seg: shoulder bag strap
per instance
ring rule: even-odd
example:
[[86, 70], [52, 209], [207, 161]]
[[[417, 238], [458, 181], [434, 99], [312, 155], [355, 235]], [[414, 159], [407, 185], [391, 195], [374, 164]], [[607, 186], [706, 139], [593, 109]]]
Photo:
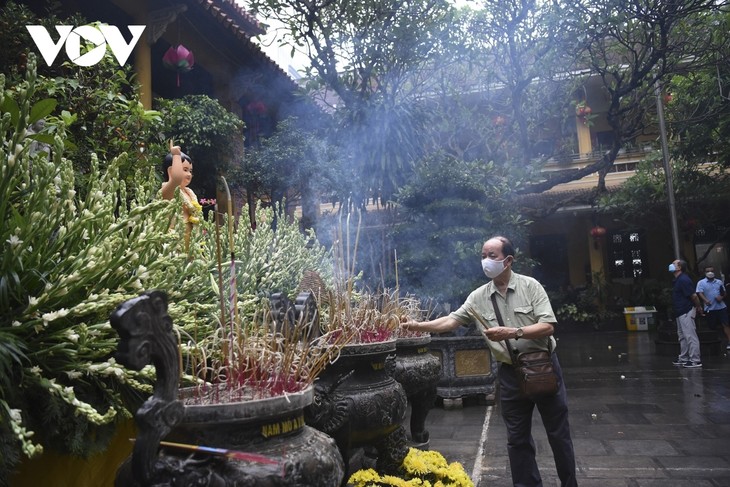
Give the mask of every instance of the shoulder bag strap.
[[[496, 293], [491, 293], [491, 300], [493, 307], [499, 326], [505, 327], [502, 318], [501, 313], [498, 306], [496, 297]], [[503, 340], [509, 352], [511, 358], [516, 356], [515, 352], [510, 343], [508, 339]]]

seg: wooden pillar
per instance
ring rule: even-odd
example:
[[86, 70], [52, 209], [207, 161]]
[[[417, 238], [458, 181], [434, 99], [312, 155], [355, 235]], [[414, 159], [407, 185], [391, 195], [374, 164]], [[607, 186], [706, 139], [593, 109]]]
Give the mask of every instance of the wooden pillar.
[[586, 156], [592, 152], [592, 143], [591, 138], [590, 127], [586, 125], [583, 121], [581, 117], [575, 116], [577, 133], [578, 145], [578, 151], [581, 156]]
[[605, 254], [607, 243], [607, 239], [605, 236], [595, 240], [590, 234], [590, 227], [585, 230], [585, 234], [588, 236], [589, 252], [589, 258], [591, 274], [602, 272], [604, 272], [605, 262]]
[[[151, 26], [147, 26], [147, 28], [141, 37], [135, 49], [135, 71], [138, 84], [139, 82], [140, 98], [141, 102], [144, 108], [148, 110], [152, 109], [152, 67], [150, 38], [148, 30]], [[135, 22], [140, 25], [147, 25], [147, 17], [146, 13], [140, 13], [135, 16]]]

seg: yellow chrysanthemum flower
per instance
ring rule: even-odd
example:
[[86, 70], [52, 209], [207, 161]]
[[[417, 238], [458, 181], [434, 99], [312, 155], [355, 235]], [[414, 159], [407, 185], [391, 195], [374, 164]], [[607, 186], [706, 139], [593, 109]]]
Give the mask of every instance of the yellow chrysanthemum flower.
[[354, 485], [356, 487], [367, 487], [370, 485], [378, 485], [374, 483], [381, 480], [380, 476], [374, 469], [370, 468], [371, 469], [360, 470], [352, 474], [347, 483]]
[[373, 469], [362, 470], [354, 473], [349, 479], [349, 483], [355, 487], [466, 487], [475, 487], [460, 463], [456, 462], [449, 464], [439, 452], [431, 451], [423, 451], [411, 447], [402, 465], [405, 476], [402, 478], [391, 475], [385, 475], [381, 476]]
[[412, 484], [410, 484], [406, 481], [400, 478], [390, 475], [384, 475], [380, 481], [386, 485], [397, 487], [407, 487]]

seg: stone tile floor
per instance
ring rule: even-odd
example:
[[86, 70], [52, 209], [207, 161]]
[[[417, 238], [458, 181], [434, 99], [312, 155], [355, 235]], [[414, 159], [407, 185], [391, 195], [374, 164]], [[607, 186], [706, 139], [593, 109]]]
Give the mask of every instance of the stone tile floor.
[[[576, 455], [579, 485], [609, 487], [687, 486], [698, 487], [730, 487], [730, 358], [724, 352], [714, 355], [704, 354], [702, 369], [682, 369], [671, 365], [674, 355], [659, 354], [652, 332], [596, 331], [558, 334], [558, 352], [568, 389], [572, 431]], [[461, 462], [478, 487], [500, 487], [512, 485], [506, 454], [506, 436], [498, 405], [480, 404], [477, 398], [465, 398], [463, 408], [452, 410], [436, 407], [430, 412], [427, 421], [431, 437], [430, 448], [441, 452], [447, 460]], [[551, 452], [537, 411], [533, 418], [533, 433], [537, 447], [538, 461], [545, 486], [560, 486], [555, 472]]]

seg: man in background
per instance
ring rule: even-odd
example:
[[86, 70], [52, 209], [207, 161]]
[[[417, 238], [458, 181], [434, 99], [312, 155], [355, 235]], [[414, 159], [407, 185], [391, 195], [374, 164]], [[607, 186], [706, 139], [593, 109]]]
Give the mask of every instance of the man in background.
[[730, 351], [730, 327], [727, 306], [724, 301], [726, 294], [726, 290], [724, 285], [721, 280], [716, 278], [713, 266], [705, 266], [705, 277], [697, 283], [696, 292], [703, 306], [709, 328], [713, 330], [717, 330], [721, 329], [724, 333], [723, 339], [727, 339], [726, 349]]
[[669, 272], [673, 273], [674, 277], [672, 292], [672, 304], [677, 327], [680, 349], [679, 357], [672, 364], [688, 368], [701, 368], [700, 347], [695, 320], [697, 313], [703, 314], [699, 298], [696, 293], [696, 288], [691, 279], [686, 273], [687, 263], [679, 259], [672, 262], [669, 266]]

